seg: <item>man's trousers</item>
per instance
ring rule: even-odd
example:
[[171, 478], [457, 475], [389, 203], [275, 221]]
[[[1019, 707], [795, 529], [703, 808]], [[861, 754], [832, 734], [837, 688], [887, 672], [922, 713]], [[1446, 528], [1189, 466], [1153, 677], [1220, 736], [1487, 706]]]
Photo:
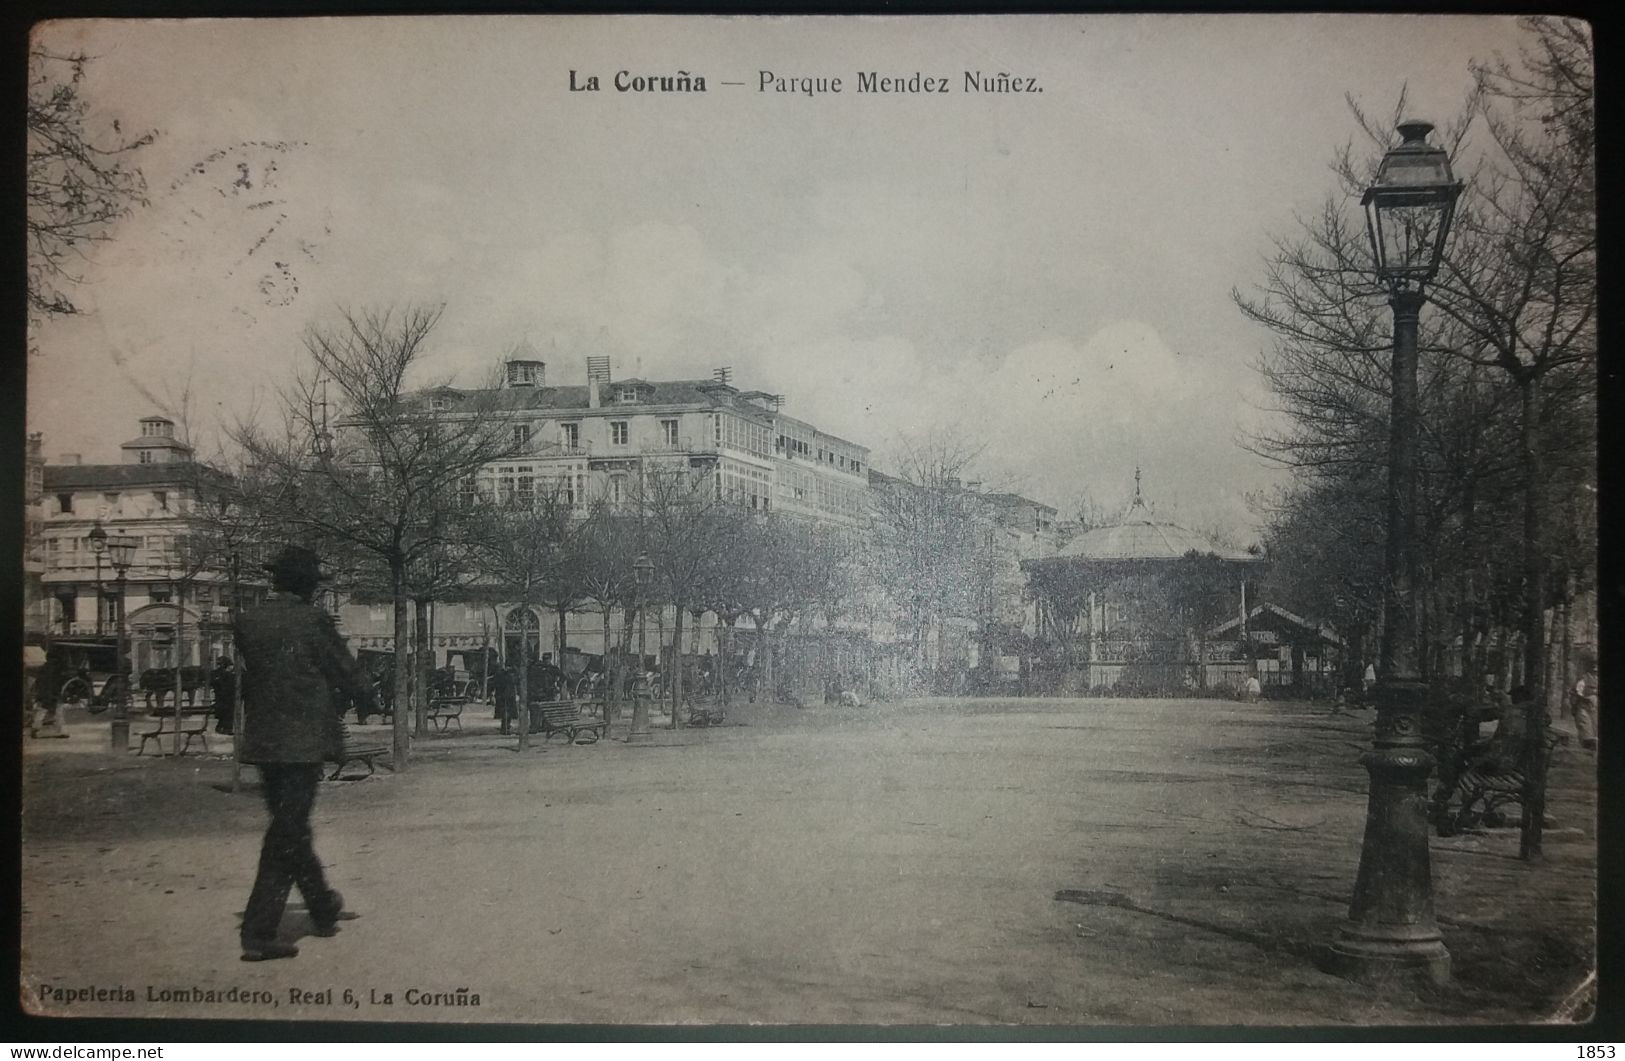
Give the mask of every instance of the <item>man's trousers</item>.
[[321, 764], [259, 764], [270, 823], [263, 841], [257, 874], [243, 919], [242, 938], [245, 942], [274, 940], [292, 886], [297, 885], [313, 921], [330, 922], [339, 914], [337, 895], [328, 888], [320, 862], [314, 852], [310, 817], [322, 771]]

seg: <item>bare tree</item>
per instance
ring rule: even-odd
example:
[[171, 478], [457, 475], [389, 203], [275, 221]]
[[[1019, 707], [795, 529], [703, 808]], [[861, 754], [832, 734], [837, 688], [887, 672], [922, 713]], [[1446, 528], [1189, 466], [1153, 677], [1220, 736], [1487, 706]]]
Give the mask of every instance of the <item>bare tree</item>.
[[409, 581], [415, 564], [456, 540], [453, 523], [435, 518], [469, 478], [485, 465], [511, 453], [513, 442], [501, 419], [492, 416], [494, 388], [463, 392], [411, 386], [410, 378], [443, 311], [437, 306], [339, 312], [336, 322], [311, 326], [304, 335], [311, 367], [283, 393], [281, 431], [272, 433], [249, 424], [238, 429], [235, 436], [268, 483], [260, 501], [272, 508], [287, 537], [349, 553], [373, 556], [385, 571], [394, 609], [394, 756], [398, 769], [408, 766], [411, 739], [404, 706], [408, 701]]
[[654, 581], [675, 610], [670, 677], [672, 728], [679, 728], [683, 683], [681, 652], [684, 614], [700, 600], [701, 590], [717, 558], [724, 507], [729, 504], [720, 497], [710, 467], [692, 467], [686, 462], [648, 462], [642, 469], [634, 489], [634, 502], [638, 515], [640, 532], [654, 567]]
[[[579, 525], [574, 509], [574, 500], [561, 481], [545, 481], [528, 498], [517, 493], [488, 500], [477, 506], [474, 516], [488, 528], [476, 560], [482, 586], [489, 597], [517, 604], [528, 611], [556, 595], [556, 586], [568, 576], [566, 570], [575, 565], [565, 544], [577, 535]], [[518, 679], [519, 745], [521, 752], [529, 747], [529, 659], [522, 659]]]
[[983, 448], [952, 432], [938, 431], [921, 436], [900, 438], [895, 450], [896, 477], [872, 475], [869, 575], [908, 618], [920, 667], [929, 671], [942, 662], [929, 655], [933, 632], [940, 643], [944, 622], [951, 618], [975, 618], [988, 510], [976, 494], [963, 488], [963, 479]]
[[78, 265], [86, 259], [89, 245], [109, 239], [115, 223], [145, 201], [145, 181], [133, 160], [136, 153], [156, 138], [155, 131], [127, 137], [115, 118], [105, 130], [95, 128], [90, 106], [83, 94], [83, 83], [91, 57], [79, 52], [59, 54], [37, 44], [30, 48], [26, 119], [27, 141], [27, 176], [28, 306], [30, 323], [35, 326], [48, 317], [78, 314], [82, 310], [67, 290], [81, 282]]

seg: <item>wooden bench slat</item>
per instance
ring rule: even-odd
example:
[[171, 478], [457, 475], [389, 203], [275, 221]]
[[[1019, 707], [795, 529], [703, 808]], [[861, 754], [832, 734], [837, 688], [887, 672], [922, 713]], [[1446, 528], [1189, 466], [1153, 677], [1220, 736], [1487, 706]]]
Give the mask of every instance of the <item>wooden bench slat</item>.
[[555, 733], [564, 733], [573, 744], [581, 734], [591, 734], [591, 739], [581, 743], [594, 743], [607, 731], [607, 722], [582, 718], [579, 702], [573, 701], [533, 702], [532, 709], [540, 709], [540, 731], [546, 740]]
[[344, 768], [354, 762], [359, 762], [367, 767], [367, 776], [371, 776], [375, 771], [374, 760], [390, 754], [391, 750], [387, 744], [346, 738], [333, 773], [329, 776], [328, 780], [339, 780]]

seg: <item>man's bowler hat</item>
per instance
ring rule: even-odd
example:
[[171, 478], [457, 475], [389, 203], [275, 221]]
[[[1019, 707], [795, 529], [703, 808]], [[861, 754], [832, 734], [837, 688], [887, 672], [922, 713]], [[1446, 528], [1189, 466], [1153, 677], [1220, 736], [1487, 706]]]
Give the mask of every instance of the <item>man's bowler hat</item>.
[[310, 549], [294, 545], [287, 545], [282, 548], [272, 561], [262, 565], [276, 583], [294, 585], [309, 585], [328, 580], [329, 576], [322, 573], [319, 556]]

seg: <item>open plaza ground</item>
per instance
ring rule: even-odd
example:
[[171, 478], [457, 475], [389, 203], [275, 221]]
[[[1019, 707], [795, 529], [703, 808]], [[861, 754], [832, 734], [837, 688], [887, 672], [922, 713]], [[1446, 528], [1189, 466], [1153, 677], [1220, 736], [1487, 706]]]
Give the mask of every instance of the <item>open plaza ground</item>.
[[[1539, 1022], [1559, 1014], [1595, 964], [1595, 760], [1569, 740], [1555, 754], [1543, 862], [1520, 862], [1515, 828], [1432, 840], [1436, 912], [1454, 963], [1450, 985], [1418, 994], [1356, 985], [1319, 970], [1320, 952], [1344, 918], [1358, 863], [1368, 784], [1358, 756], [1369, 746], [1371, 713], [1333, 715], [1325, 705], [1184, 700], [964, 700], [887, 703], [868, 707], [739, 705], [722, 728], [658, 733], [650, 746], [623, 744], [622, 725], [597, 745], [546, 744], [521, 756], [480, 705], [470, 705], [464, 731], [417, 740], [409, 772], [322, 785], [315, 816], [316, 848], [358, 918], [317, 939], [296, 895], [282, 928], [302, 949], [292, 961], [241, 963], [236, 934], [266, 818], [251, 769], [237, 793], [218, 738], [210, 756], [113, 758], [105, 754], [106, 722], [75, 721], [69, 739], [26, 742], [23, 866], [24, 995], [33, 1010], [76, 1016], [616, 1023], [748, 1022], [1305, 1025]], [[100, 1001], [64, 993], [102, 990]]]

